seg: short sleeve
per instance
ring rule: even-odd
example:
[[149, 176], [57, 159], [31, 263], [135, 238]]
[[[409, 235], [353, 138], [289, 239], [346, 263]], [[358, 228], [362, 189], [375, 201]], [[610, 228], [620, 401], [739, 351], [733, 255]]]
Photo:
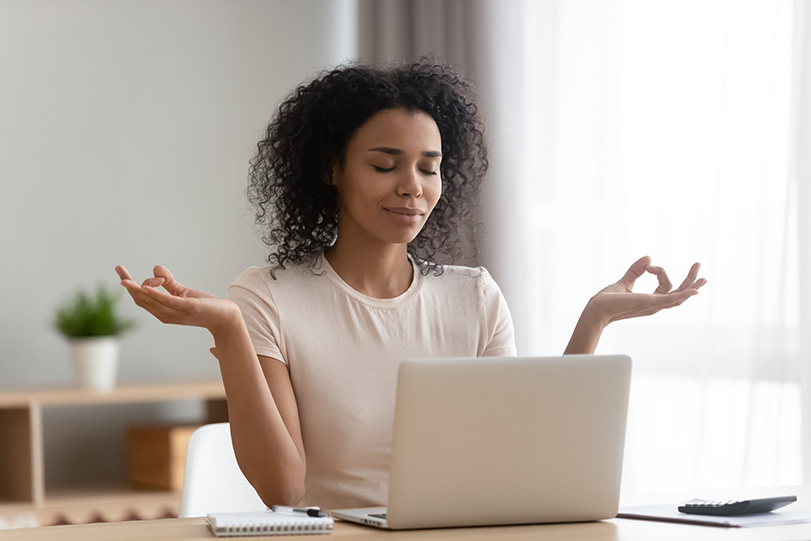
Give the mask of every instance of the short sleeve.
[[248, 330], [251, 341], [257, 354], [277, 359], [283, 362], [287, 362], [283, 353], [283, 346], [280, 342], [280, 323], [278, 311], [269, 286], [269, 273], [266, 268], [251, 267], [241, 274], [228, 289], [227, 298], [235, 302], [239, 307]]
[[486, 323], [489, 339], [481, 356], [517, 356], [513, 321], [506, 300], [495, 281], [486, 269], [482, 268], [481, 283], [482, 306], [484, 311], [484, 319]]

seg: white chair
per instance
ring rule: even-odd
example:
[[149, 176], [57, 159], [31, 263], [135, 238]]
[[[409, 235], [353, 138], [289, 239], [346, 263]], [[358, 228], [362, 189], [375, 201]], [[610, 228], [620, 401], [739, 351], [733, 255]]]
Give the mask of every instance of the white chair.
[[232, 445], [229, 423], [216, 423], [203, 426], [194, 431], [189, 441], [187, 451], [184, 482], [179, 517], [204, 516], [211, 512], [248, 511], [264, 510], [268, 509], [239, 469]]

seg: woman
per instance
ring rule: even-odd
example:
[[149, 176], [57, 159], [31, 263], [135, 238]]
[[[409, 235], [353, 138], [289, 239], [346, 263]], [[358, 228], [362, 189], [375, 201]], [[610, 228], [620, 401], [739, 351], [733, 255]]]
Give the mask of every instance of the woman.
[[[234, 451], [243, 471], [267, 505], [306, 503], [330, 508], [381, 505], [386, 501], [396, 370], [402, 358], [516, 354], [511, 316], [500, 291], [486, 270], [438, 264], [437, 254], [458, 256], [487, 165], [487, 153], [471, 87], [446, 67], [423, 62], [410, 66], [384, 70], [361, 66], [340, 67], [298, 88], [281, 104], [252, 163], [250, 196], [257, 209], [257, 221], [267, 227], [266, 241], [272, 248], [268, 267], [247, 269], [230, 288], [225, 300], [179, 285], [165, 267], [155, 267], [153, 276], [138, 286], [122, 266], [116, 269], [133, 300], [163, 322], [204, 327], [212, 333], [227, 395]], [[673, 292], [665, 271], [642, 258], [616, 283], [599, 292], [587, 303], [565, 353], [593, 353], [603, 328], [613, 320], [650, 314], [682, 303], [704, 284], [694, 264], [682, 285]], [[652, 295], [631, 293], [634, 281], [645, 272], [656, 274], [660, 285]]]

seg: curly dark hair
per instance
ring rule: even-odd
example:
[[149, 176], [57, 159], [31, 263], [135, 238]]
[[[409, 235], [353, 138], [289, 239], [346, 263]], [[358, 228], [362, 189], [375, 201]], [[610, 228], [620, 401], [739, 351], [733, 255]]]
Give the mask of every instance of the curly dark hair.
[[421, 231], [408, 247], [408, 252], [426, 274], [432, 270], [440, 275], [444, 268], [437, 261], [438, 254], [452, 262], [462, 256], [463, 242], [472, 243], [473, 223], [481, 184], [488, 167], [483, 125], [478, 114], [473, 86], [452, 68], [425, 58], [416, 63], [394, 67], [378, 67], [354, 63], [321, 73], [315, 79], [296, 88], [279, 106], [250, 164], [249, 200], [255, 207], [256, 222], [264, 231], [262, 240], [273, 249], [267, 261], [282, 270], [287, 262], [315, 264], [317, 254], [335, 241], [339, 218], [337, 193], [330, 181], [333, 165], [343, 163], [348, 143], [360, 126], [379, 111], [397, 108], [428, 113], [434, 120], [440, 131], [443, 155], [440, 167], [442, 191], [439, 201]]

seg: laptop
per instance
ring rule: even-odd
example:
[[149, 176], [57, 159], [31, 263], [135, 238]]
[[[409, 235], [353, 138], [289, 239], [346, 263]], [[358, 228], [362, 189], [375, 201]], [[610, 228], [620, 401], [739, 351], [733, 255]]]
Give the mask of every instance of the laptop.
[[394, 421], [388, 507], [333, 510], [336, 518], [388, 529], [409, 529], [593, 521], [615, 517], [618, 510], [632, 360], [626, 356], [567, 355], [562, 357], [417, 359], [404, 361], [399, 368]]

